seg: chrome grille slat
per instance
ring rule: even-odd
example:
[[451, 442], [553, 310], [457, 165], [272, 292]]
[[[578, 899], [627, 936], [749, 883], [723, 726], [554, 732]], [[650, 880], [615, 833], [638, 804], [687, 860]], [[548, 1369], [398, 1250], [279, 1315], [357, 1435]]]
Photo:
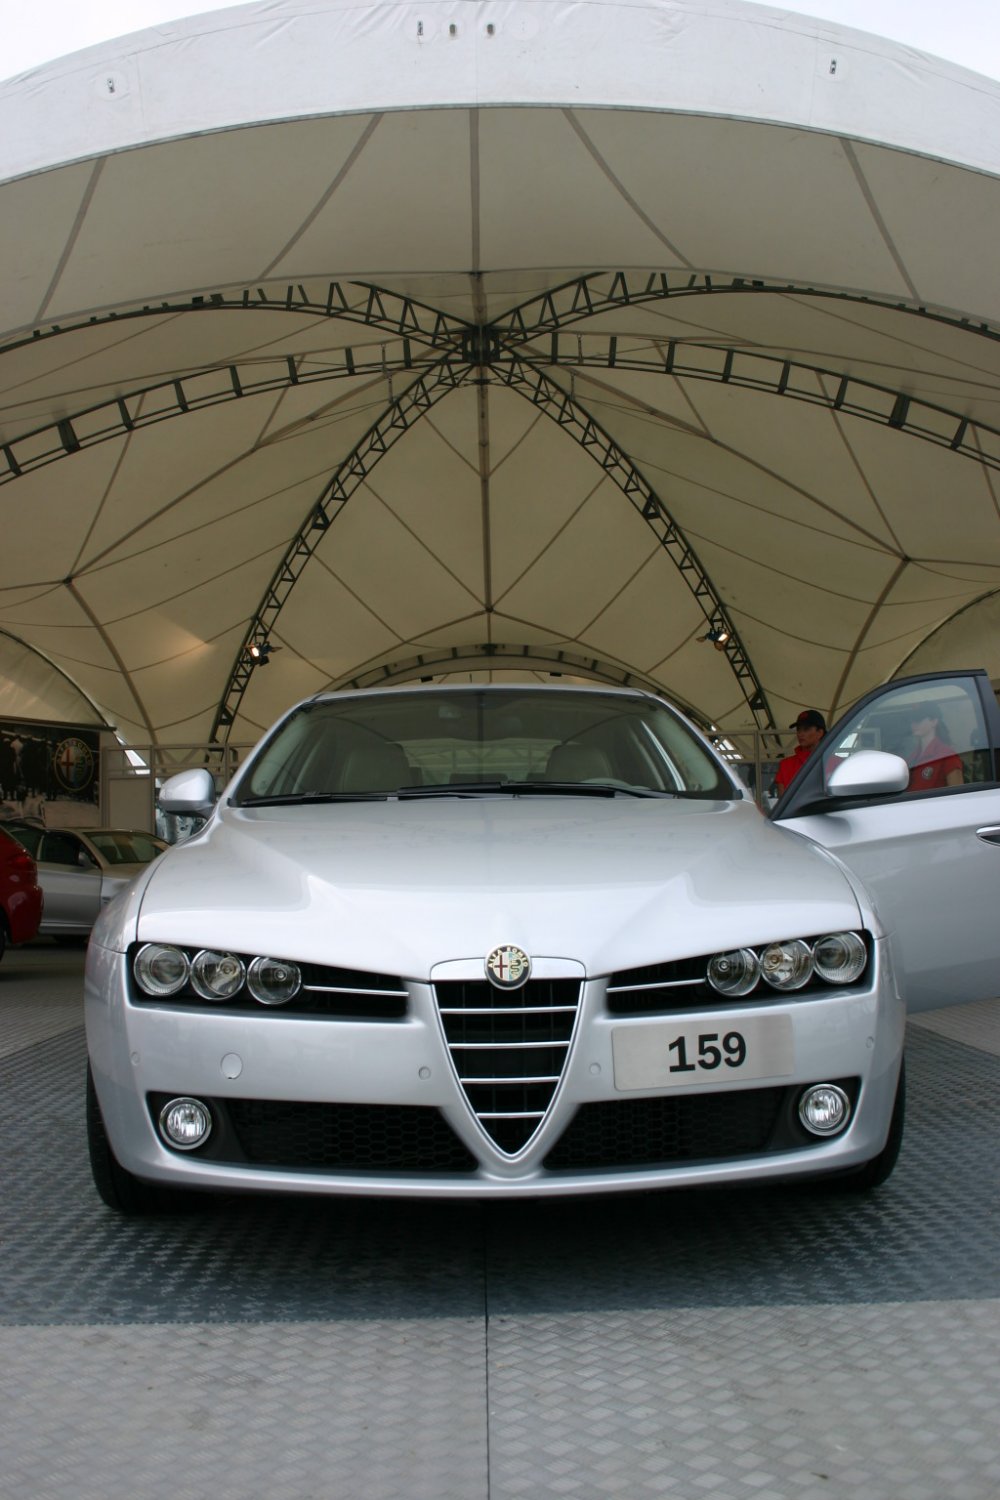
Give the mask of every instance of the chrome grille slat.
[[544, 1118], [545, 1111], [540, 1112], [483, 1112], [477, 1117], [481, 1120], [491, 1119], [502, 1120], [540, 1120]]
[[440, 1015], [512, 1015], [576, 1013], [577, 1006], [568, 1006], [497, 1007], [467, 1007], [439, 1007]]
[[666, 980], [654, 983], [642, 983], [622, 985], [608, 984], [606, 993], [628, 993], [653, 990], [692, 987], [696, 987], [703, 982], [700, 978], [692, 978], [677, 980]]
[[433, 989], [456, 1077], [478, 1122], [502, 1153], [513, 1156], [527, 1145], [549, 1110], [564, 1071], [578, 1015], [583, 983], [576, 979], [529, 980], [518, 991], [502, 991], [486, 980], [439, 982]]
[[376, 996], [407, 999], [407, 992], [403, 990], [396, 990], [372, 988], [355, 986], [340, 986], [305, 983], [302, 987], [305, 991], [317, 993], [340, 994], [348, 994], [366, 996]]
[[541, 1041], [539, 1042], [500, 1043], [482, 1042], [458, 1042], [450, 1043], [452, 1052], [461, 1051], [491, 1050], [496, 1051], [509, 1050], [513, 1045], [519, 1051], [544, 1048], [555, 1049], [568, 1047], [568, 1042], [552, 1041]]
[[557, 1084], [560, 1075], [534, 1075], [523, 1077], [498, 1076], [482, 1077], [461, 1077], [460, 1080], [463, 1085], [503, 1085], [507, 1084], [516, 1085]]

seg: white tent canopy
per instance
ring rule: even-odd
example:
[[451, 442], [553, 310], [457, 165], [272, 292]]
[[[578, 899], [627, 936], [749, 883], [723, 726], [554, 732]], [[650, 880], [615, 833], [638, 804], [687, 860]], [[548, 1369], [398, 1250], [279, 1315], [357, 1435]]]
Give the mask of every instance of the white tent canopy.
[[[1000, 84], [878, 38], [735, 0], [425, 0], [272, 0], [171, 24], [69, 57], [0, 86], [0, 630], [64, 673], [135, 744], [251, 739], [292, 700], [327, 686], [504, 670], [653, 684], [721, 728], [785, 726], [803, 704], [834, 712], [881, 679], [922, 667], [984, 666], [999, 677], [1000, 486]], [[264, 672], [246, 654], [253, 641], [279, 649]]]

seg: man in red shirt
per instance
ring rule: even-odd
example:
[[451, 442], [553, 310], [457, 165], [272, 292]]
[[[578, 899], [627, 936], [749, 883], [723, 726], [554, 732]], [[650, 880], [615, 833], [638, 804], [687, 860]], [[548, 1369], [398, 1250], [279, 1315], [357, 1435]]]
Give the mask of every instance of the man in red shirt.
[[805, 709], [789, 727], [796, 730], [798, 748], [791, 754], [780, 761], [776, 775], [775, 784], [778, 796], [783, 795], [792, 781], [809, 759], [827, 731], [824, 716], [814, 709]]

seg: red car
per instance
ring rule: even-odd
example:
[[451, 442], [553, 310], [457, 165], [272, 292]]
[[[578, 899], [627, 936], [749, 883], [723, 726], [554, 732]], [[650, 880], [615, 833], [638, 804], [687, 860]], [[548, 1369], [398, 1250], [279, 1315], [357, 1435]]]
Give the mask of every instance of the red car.
[[15, 945], [27, 941], [36, 935], [42, 916], [43, 893], [37, 882], [37, 873], [35, 861], [19, 842], [0, 827], [0, 957], [8, 942]]

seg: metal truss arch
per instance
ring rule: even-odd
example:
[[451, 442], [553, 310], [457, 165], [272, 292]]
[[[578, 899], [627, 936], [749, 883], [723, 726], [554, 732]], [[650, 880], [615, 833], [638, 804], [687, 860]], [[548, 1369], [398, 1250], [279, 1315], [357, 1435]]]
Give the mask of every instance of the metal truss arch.
[[593, 655], [560, 647], [534, 644], [479, 642], [425, 651], [406, 658], [384, 662], [359, 673], [346, 675], [331, 682], [329, 690], [336, 691], [384, 686], [471, 670], [524, 670], [541, 672], [553, 677], [577, 676], [612, 686], [633, 688], [666, 699], [675, 705], [707, 732], [713, 728], [707, 716], [699, 709], [648, 676]]
[[210, 738], [214, 741], [233, 724], [255, 666], [249, 648], [267, 642], [285, 602], [324, 536], [355, 492], [396, 442], [442, 398], [471, 380], [474, 367], [442, 360], [415, 380], [389, 404], [337, 468], [312, 505], [284, 553], [250, 621], [232, 667], [214, 719]]
[[724, 652], [758, 730], [774, 731], [776, 727], [766, 694], [726, 608], [702, 564], [663, 503], [642, 474], [608, 434], [573, 397], [536, 366], [515, 358], [491, 368], [493, 380], [519, 393], [574, 439], [600, 466], [651, 529], [658, 542], [674, 564], [705, 617], [710, 638]]
[[531, 362], [543, 367], [617, 369], [713, 383], [801, 401], [830, 411], [866, 420], [941, 447], [1000, 471], [1000, 429], [973, 420], [951, 408], [910, 395], [899, 388], [878, 384], [834, 369], [727, 346], [683, 340], [651, 341], [648, 353], [623, 351], [616, 336], [593, 334], [562, 336], [552, 333], [544, 354]]
[[334, 380], [413, 374], [441, 363], [441, 356], [421, 355], [406, 338], [378, 350], [343, 348], [335, 362], [298, 362], [292, 355], [209, 367], [123, 393], [0, 444], [0, 486], [99, 443], [122, 437], [167, 420], [236, 400]]
[[67, 321], [36, 326], [0, 345], [0, 356], [35, 343], [79, 331], [155, 317], [202, 314], [217, 312], [297, 313], [312, 317], [350, 322], [441, 351], [460, 343], [470, 326], [467, 321], [402, 294], [369, 282], [318, 279], [277, 287], [265, 285], [235, 287], [165, 298], [71, 318]]
[[1000, 326], [915, 301], [859, 293], [845, 289], [767, 278], [694, 272], [604, 270], [587, 272], [523, 302], [494, 321], [492, 326], [500, 338], [520, 345], [543, 333], [554, 331], [605, 312], [683, 298], [714, 296], [791, 296], [868, 306], [948, 326], [976, 336], [1000, 341]]

